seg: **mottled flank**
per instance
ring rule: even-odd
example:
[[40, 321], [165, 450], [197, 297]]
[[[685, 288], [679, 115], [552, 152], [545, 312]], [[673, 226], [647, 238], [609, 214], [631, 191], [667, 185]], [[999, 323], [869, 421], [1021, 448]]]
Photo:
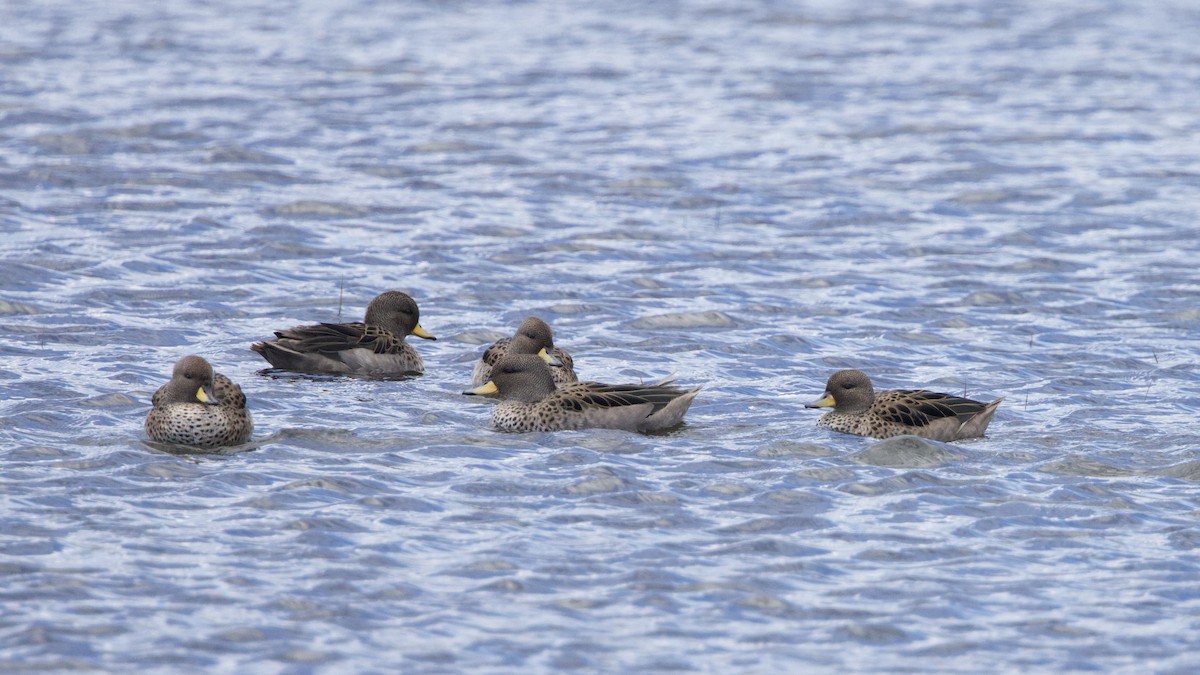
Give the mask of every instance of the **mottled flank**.
[[868, 376], [859, 370], [841, 370], [829, 377], [824, 395], [805, 407], [834, 407], [833, 411], [818, 418], [817, 425], [844, 433], [883, 439], [900, 435], [914, 435], [940, 441], [950, 441], [983, 436], [1002, 398], [986, 403], [951, 395], [921, 390], [899, 390], [875, 392]]
[[437, 339], [420, 327], [418, 306], [410, 296], [398, 291], [387, 291], [374, 298], [367, 308], [363, 322], [327, 323], [300, 326], [274, 332], [277, 338], [254, 343], [250, 347], [278, 369], [297, 372], [327, 374], [396, 375], [423, 373], [423, 361], [414, 348], [405, 342], [405, 337], [411, 334], [426, 339]]
[[555, 385], [562, 385], [579, 381], [573, 368], [573, 358], [564, 350], [555, 346], [550, 326], [538, 317], [529, 317], [522, 322], [512, 338], [501, 338], [486, 349], [480, 360], [475, 365], [472, 376], [472, 384], [476, 386], [482, 385], [490, 379], [495, 364], [506, 354], [532, 354], [541, 356], [551, 367], [551, 372]]
[[481, 387], [464, 393], [479, 395], [498, 394], [502, 401], [494, 408], [492, 419], [494, 426], [500, 430], [518, 432], [567, 430], [594, 427], [646, 432], [665, 429], [679, 424], [699, 389], [686, 390], [662, 384], [640, 385], [610, 385], [591, 382], [579, 382], [556, 387], [549, 366], [536, 355], [510, 354], [499, 360], [493, 369], [491, 379]]
[[214, 372], [212, 366], [200, 356], [190, 355], [179, 360], [174, 368], [171, 380], [156, 391], [152, 399], [152, 408], [144, 422], [147, 435], [154, 441], [184, 445], [207, 449], [240, 444], [250, 439], [253, 429], [250, 411], [246, 407], [246, 398], [240, 387], [225, 376]]

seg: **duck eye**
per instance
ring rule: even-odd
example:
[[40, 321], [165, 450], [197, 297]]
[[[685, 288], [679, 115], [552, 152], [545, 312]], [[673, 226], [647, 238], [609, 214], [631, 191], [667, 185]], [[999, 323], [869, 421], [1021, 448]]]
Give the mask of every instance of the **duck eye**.
[[852, 389], [854, 388], [854, 384], [852, 383], [843, 383], [842, 388], [847, 390]]

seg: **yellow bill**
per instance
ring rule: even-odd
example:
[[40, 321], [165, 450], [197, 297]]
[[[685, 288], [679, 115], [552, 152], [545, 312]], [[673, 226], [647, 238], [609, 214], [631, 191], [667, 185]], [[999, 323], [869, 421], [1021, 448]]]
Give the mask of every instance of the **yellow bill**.
[[828, 392], [826, 392], [823, 397], [819, 399], [806, 404], [805, 407], [810, 408], [833, 407], [836, 405], [833, 396]]
[[537, 354], [541, 359], [551, 366], [561, 367], [562, 363], [559, 359], [549, 352], [543, 347]]
[[481, 386], [463, 393], [466, 393], [472, 395], [494, 395], [499, 393], [498, 388], [492, 380], [490, 380]]

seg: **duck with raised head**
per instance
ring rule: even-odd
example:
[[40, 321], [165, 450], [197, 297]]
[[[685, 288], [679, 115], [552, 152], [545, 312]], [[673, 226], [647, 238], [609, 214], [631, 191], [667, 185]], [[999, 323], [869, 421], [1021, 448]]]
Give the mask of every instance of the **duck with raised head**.
[[678, 425], [700, 389], [684, 389], [661, 383], [645, 385], [612, 385], [593, 382], [579, 382], [556, 386], [549, 365], [537, 355], [509, 354], [498, 361], [492, 369], [491, 377], [484, 385], [462, 393], [469, 395], [497, 395], [501, 400], [493, 410], [492, 419], [494, 426], [500, 430], [517, 432], [569, 430], [588, 428], [609, 428], [643, 432], [663, 430]]
[[378, 295], [369, 304], [362, 322], [338, 323], [323, 323], [299, 326], [274, 332], [277, 338], [254, 343], [250, 347], [277, 369], [314, 374], [395, 375], [419, 374], [424, 371], [423, 361], [414, 348], [404, 341], [409, 334], [431, 340], [437, 339], [420, 326], [418, 305], [409, 294], [398, 291], [388, 291]]
[[869, 377], [859, 370], [841, 370], [828, 377], [826, 389], [821, 398], [805, 405], [810, 408], [833, 407], [832, 411], [821, 416], [816, 424], [839, 432], [882, 439], [900, 435], [913, 435], [945, 442], [983, 436], [1002, 398], [986, 403], [953, 395], [921, 390], [893, 390], [876, 392]]

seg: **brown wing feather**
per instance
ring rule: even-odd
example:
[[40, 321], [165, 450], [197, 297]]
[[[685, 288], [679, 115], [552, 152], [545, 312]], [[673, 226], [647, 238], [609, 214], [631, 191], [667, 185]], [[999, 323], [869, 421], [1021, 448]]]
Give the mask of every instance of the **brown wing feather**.
[[939, 419], [956, 418], [964, 421], [984, 410], [987, 404], [969, 399], [946, 394], [920, 390], [899, 390], [891, 393], [897, 395], [894, 400], [880, 401], [887, 406], [877, 412], [881, 418], [910, 426], [924, 427]]
[[164, 384], [156, 390], [152, 397], [152, 407], [157, 408], [164, 405], [163, 400], [165, 397], [168, 386]]
[[375, 326], [369, 326], [360, 322], [351, 323], [324, 323], [298, 327], [276, 332], [277, 337], [292, 342], [291, 348], [301, 353], [312, 353], [331, 354], [350, 349], [363, 348], [369, 349], [378, 354], [395, 353], [403, 342], [391, 332]]
[[506, 353], [508, 345], [511, 341], [511, 338], [503, 338], [498, 340], [486, 349], [481, 358], [482, 361], [489, 366], [494, 366], [497, 361]]
[[246, 408], [246, 398], [239, 385], [220, 373], [216, 373], [214, 377], [214, 384], [213, 386], [214, 394], [222, 406], [234, 408]]
[[632, 385], [611, 385], [588, 382], [581, 385], [587, 390], [576, 398], [567, 399], [575, 410], [583, 410], [584, 404], [604, 408], [611, 408], [651, 403], [653, 407], [651, 414], [660, 410], [673, 400], [684, 394], [685, 390], [673, 387]]

